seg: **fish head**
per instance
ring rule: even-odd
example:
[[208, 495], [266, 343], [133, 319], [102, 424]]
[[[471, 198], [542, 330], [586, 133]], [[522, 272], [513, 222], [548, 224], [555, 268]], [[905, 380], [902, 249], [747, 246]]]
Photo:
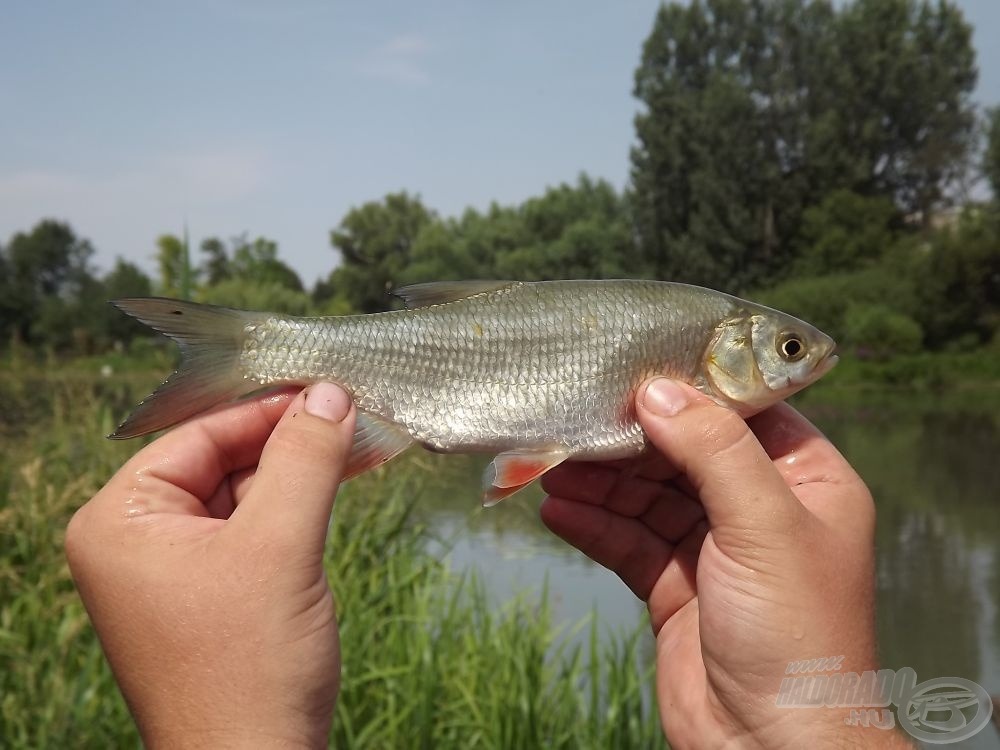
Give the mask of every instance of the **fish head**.
[[759, 306], [753, 306], [724, 321], [718, 326], [706, 351], [704, 372], [710, 395], [746, 416], [756, 413], [815, 382], [835, 365], [837, 357], [834, 353], [836, 345], [833, 339], [812, 325], [784, 313]]

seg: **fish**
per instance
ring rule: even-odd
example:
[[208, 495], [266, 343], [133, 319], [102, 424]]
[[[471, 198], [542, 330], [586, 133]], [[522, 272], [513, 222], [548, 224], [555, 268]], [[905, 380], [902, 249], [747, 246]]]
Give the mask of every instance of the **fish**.
[[357, 409], [355, 437], [343, 478], [349, 479], [388, 461], [416, 443], [436, 453], [495, 453], [483, 476], [483, 504], [494, 505], [566, 460], [601, 461], [638, 456], [648, 445], [636, 415], [633, 397], [644, 380], [658, 374], [681, 380], [747, 418], [815, 382], [837, 363], [834, 340], [810, 324], [782, 312], [714, 290], [669, 281], [609, 280], [427, 282], [396, 289], [406, 308], [389, 312], [328, 317], [302, 317], [232, 309], [165, 298], [131, 298], [112, 301], [120, 310], [176, 341], [182, 354], [179, 366], [109, 437], [130, 438], [169, 428], [220, 404], [264, 390], [330, 380], [349, 392]]

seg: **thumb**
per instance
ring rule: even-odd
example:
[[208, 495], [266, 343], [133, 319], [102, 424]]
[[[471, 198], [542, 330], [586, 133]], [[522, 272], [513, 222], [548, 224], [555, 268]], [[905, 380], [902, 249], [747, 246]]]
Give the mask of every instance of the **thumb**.
[[272, 432], [263, 449], [252, 485], [232, 516], [232, 521], [245, 529], [249, 528], [288, 550], [308, 550], [323, 553], [333, 502], [352, 446], [355, 417], [352, 401], [344, 389], [329, 383], [318, 383], [304, 390], [290, 405]]
[[705, 509], [716, 543], [721, 547], [742, 547], [759, 545], [766, 540], [787, 540], [806, 513], [745, 421], [734, 411], [718, 404], [690, 386], [660, 377], [647, 381], [639, 390], [637, 396], [637, 416], [649, 440], [691, 483]]

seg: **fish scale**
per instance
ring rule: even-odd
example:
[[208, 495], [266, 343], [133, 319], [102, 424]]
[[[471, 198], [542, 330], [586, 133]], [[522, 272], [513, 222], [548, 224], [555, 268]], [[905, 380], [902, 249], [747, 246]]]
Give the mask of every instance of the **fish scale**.
[[[636, 389], [649, 375], [662, 374], [685, 381], [742, 413], [752, 413], [810, 383], [832, 365], [833, 340], [800, 320], [725, 294], [687, 285], [659, 281], [619, 280], [615, 281], [459, 282], [419, 285], [399, 290], [411, 309], [369, 315], [305, 318], [232, 310], [163, 299], [118, 300], [121, 309], [177, 340], [184, 354], [180, 368], [126, 420], [113, 437], [127, 437], [167, 427], [223, 401], [266, 387], [328, 380], [349, 390], [360, 412], [348, 477], [389, 459], [414, 441], [440, 452], [498, 452], [486, 476], [487, 499], [494, 502], [564, 459], [608, 459], [636, 455], [646, 443], [632, 406]], [[793, 335], [801, 346], [781, 362], [781, 336]]]

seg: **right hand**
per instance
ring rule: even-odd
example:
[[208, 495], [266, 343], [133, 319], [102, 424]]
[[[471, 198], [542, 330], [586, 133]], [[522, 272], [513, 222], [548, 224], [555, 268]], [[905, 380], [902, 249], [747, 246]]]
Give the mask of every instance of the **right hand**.
[[543, 485], [550, 495], [542, 506], [542, 519], [556, 533], [617, 575], [647, 604], [657, 643], [657, 691], [662, 724], [671, 744], [676, 748], [733, 745], [761, 747], [840, 747], [852, 741], [860, 746], [909, 746], [899, 734], [845, 726], [846, 709], [788, 709], [774, 704], [789, 661], [843, 656], [842, 671], [877, 670], [874, 617], [874, 506], [865, 484], [830, 442], [789, 405], [781, 403], [747, 422], [689, 386], [658, 377], [639, 390], [636, 412], [649, 440], [661, 455], [612, 464], [564, 464], [546, 475]]

